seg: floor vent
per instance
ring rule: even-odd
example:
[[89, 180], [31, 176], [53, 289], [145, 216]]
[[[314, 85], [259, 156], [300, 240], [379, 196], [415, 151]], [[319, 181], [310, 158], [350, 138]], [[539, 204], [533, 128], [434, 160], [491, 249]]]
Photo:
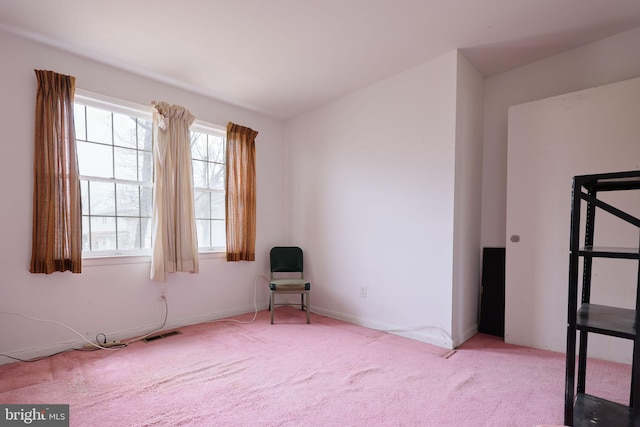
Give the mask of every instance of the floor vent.
[[163, 333], [150, 336], [143, 339], [144, 342], [149, 342], [164, 338], [180, 334], [182, 333], [179, 331], [171, 331], [169, 332]]

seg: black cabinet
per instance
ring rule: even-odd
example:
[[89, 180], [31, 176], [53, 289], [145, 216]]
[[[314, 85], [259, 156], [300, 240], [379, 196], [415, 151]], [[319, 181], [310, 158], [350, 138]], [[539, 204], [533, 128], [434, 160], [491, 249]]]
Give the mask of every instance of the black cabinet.
[[483, 249], [482, 270], [482, 290], [481, 297], [480, 316], [478, 328], [479, 332], [497, 336], [504, 337], [505, 294], [505, 248], [501, 247], [491, 247]]
[[[594, 246], [596, 212], [604, 211], [640, 230], [640, 219], [598, 197], [607, 192], [619, 192], [640, 189], [640, 171], [574, 176], [573, 183], [571, 215], [567, 339], [564, 423], [569, 426], [640, 426], [640, 352], [637, 329], [639, 308], [639, 295], [637, 291], [640, 280], [640, 252], [638, 248], [626, 249]], [[633, 340], [632, 373], [629, 406], [622, 405], [585, 393], [588, 336], [593, 333]], [[607, 306], [591, 302], [593, 262], [598, 258], [612, 258], [636, 263], [638, 270], [636, 281], [635, 309]], [[639, 198], [639, 192], [631, 191], [624, 196]]]

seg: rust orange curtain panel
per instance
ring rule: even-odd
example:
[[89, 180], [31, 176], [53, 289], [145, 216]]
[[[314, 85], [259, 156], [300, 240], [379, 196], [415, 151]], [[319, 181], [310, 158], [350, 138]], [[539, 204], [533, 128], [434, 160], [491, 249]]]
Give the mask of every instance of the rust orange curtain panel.
[[34, 185], [33, 200], [32, 253], [29, 272], [47, 274], [59, 271], [81, 272], [82, 245], [80, 184], [76, 148], [73, 107], [75, 88], [75, 77], [44, 70], [34, 70], [37, 78], [37, 88], [35, 118]]
[[256, 181], [255, 158], [255, 139], [259, 132], [230, 122], [227, 126], [226, 188], [226, 261], [255, 261], [256, 210]]

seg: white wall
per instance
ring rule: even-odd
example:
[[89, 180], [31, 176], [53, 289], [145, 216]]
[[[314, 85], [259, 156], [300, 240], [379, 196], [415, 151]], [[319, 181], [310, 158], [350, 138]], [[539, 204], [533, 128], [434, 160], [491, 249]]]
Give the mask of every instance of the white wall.
[[453, 273], [452, 328], [455, 343], [462, 343], [477, 332], [478, 310], [481, 270], [480, 241], [482, 178], [482, 168], [483, 88], [484, 80], [480, 73], [470, 64], [462, 54], [458, 52], [458, 67], [456, 101], [456, 143], [455, 166], [454, 258]]
[[[479, 128], [473, 111], [456, 115], [456, 86], [461, 85], [465, 93], [478, 95], [478, 77], [472, 73], [468, 63], [458, 76], [458, 53], [454, 51], [411, 69], [287, 122], [286, 127], [289, 163], [291, 239], [303, 246], [314, 288], [312, 304], [316, 311], [359, 324], [385, 330], [444, 346], [452, 347], [454, 223], [456, 176], [462, 189], [475, 190], [464, 173], [466, 162], [456, 167], [456, 125], [462, 125], [465, 131], [458, 139], [464, 142], [463, 153], [472, 155], [478, 148], [471, 143]], [[472, 278], [459, 274], [460, 291], [464, 292]], [[468, 216], [467, 207], [460, 205], [459, 218], [463, 223]], [[470, 161], [472, 174], [479, 174], [478, 162]], [[359, 296], [362, 285], [367, 287], [366, 299]], [[466, 318], [459, 324], [464, 329], [470, 327]], [[467, 248], [459, 248], [467, 256]]]
[[[507, 235], [519, 235], [520, 242], [507, 242], [505, 337], [507, 342], [560, 351], [565, 351], [566, 337], [567, 299], [572, 176], [640, 169], [640, 78], [629, 80], [511, 107], [509, 111], [509, 138], [507, 186]], [[638, 265], [636, 261], [595, 259], [591, 302], [635, 309], [636, 288]], [[637, 247], [638, 230], [600, 210], [595, 218], [595, 245], [611, 247]], [[589, 356], [630, 363], [632, 341], [599, 336], [591, 334]], [[638, 191], [602, 193], [602, 198], [637, 217], [640, 213], [640, 201]]]
[[[168, 325], [173, 326], [253, 311], [254, 282], [257, 275], [268, 275], [268, 250], [272, 245], [282, 243], [285, 231], [284, 206], [284, 166], [283, 123], [267, 117], [181, 90], [5, 33], [0, 31], [0, 50], [4, 58], [0, 71], [0, 93], [4, 94], [0, 108], [0, 126], [3, 130], [0, 148], [0, 179], [4, 184], [0, 190], [3, 206], [0, 234], [4, 243], [0, 248], [0, 311], [9, 311], [66, 324], [92, 339], [100, 331], [115, 339], [125, 338], [148, 332], [162, 323], [164, 312], [159, 290], [165, 289], [170, 307]], [[172, 273], [165, 284], [149, 281], [149, 259], [134, 259], [126, 264], [86, 262], [81, 274], [62, 273], [35, 275], [28, 273], [31, 239], [33, 137], [36, 79], [33, 69], [47, 69], [76, 76], [78, 88], [145, 105], [152, 100], [161, 100], [186, 106], [199, 119], [224, 126], [229, 120], [259, 130], [257, 141], [257, 167], [258, 181], [256, 262], [228, 263], [221, 257], [201, 258], [200, 274]], [[18, 357], [31, 357], [63, 349], [81, 340], [71, 332], [54, 324], [35, 322], [24, 318], [0, 314], [0, 353], [10, 353]], [[266, 283], [259, 282], [258, 303], [263, 309], [266, 304]], [[10, 361], [0, 357], [0, 364]]]
[[490, 78], [485, 80], [484, 103], [483, 177], [482, 204], [482, 247], [505, 247], [506, 237], [507, 133], [507, 111], [510, 106], [640, 76], [640, 56], [637, 51], [640, 44], [640, 27], [593, 43]]

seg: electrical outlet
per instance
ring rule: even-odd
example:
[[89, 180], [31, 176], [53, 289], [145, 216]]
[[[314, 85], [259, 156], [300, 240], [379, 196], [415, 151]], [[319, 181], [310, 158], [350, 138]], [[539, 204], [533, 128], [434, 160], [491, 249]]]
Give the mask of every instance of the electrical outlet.
[[165, 300], [166, 298], [165, 290], [163, 290], [165, 289], [161, 290], [161, 300]]
[[367, 296], [367, 288], [366, 286], [362, 286], [361, 288], [360, 286], [360, 297], [362, 298], [366, 298]]

